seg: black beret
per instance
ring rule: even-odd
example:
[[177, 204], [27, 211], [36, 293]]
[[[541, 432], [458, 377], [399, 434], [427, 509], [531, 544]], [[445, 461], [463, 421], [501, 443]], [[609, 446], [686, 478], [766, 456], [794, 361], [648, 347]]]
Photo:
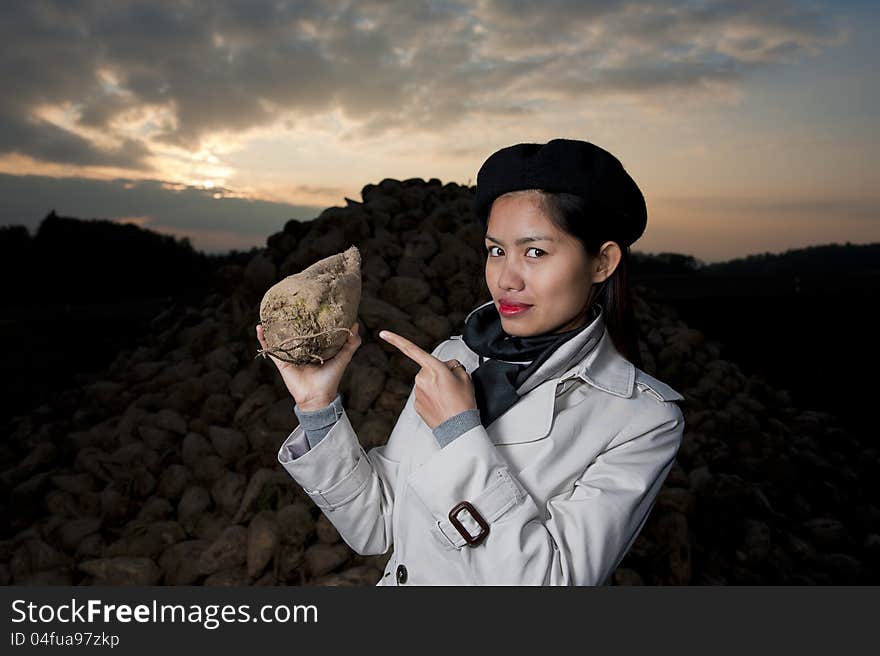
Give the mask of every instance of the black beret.
[[566, 192], [583, 197], [594, 212], [600, 234], [625, 246], [632, 244], [643, 234], [647, 220], [646, 204], [640, 189], [615, 156], [594, 144], [578, 140], [554, 139], [545, 144], [523, 143], [506, 147], [492, 154], [482, 165], [477, 176], [477, 186], [474, 204], [475, 212], [484, 225], [488, 225], [488, 217], [494, 200], [505, 193], [518, 190], [537, 189], [553, 192]]

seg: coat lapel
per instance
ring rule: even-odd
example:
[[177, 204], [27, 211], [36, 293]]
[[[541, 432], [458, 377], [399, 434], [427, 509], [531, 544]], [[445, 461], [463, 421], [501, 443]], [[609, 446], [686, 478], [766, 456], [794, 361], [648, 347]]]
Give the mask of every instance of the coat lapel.
[[509, 444], [533, 442], [542, 439], [548, 435], [553, 423], [555, 399], [555, 391], [558, 383], [558, 379], [550, 379], [523, 396], [505, 412], [494, 420], [486, 429], [488, 435], [494, 444]]

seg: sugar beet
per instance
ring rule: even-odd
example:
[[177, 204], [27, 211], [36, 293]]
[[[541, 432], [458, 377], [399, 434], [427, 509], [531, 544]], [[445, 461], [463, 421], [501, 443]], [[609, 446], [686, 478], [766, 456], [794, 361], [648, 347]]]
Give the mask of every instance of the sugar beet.
[[344, 252], [322, 259], [296, 274], [287, 277], [273, 286], [265, 293], [260, 306], [260, 316], [267, 348], [257, 352], [264, 357], [269, 354], [283, 361], [299, 365], [313, 363], [321, 364], [338, 353], [347, 340], [351, 327], [356, 320], [361, 296], [361, 257], [358, 248], [353, 246]]

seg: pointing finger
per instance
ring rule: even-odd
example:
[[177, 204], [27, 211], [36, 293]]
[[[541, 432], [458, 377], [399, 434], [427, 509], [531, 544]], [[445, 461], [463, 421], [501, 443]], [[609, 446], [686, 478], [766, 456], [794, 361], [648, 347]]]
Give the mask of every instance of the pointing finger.
[[405, 355], [424, 368], [434, 368], [442, 362], [429, 353], [428, 353], [409, 340], [390, 331], [384, 330], [379, 333], [379, 337], [390, 343], [401, 351]]

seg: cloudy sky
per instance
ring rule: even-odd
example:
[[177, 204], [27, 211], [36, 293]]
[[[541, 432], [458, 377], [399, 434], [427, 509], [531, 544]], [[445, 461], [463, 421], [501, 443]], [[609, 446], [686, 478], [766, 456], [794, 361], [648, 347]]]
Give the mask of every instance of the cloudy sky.
[[589, 140], [615, 153], [643, 189], [649, 210], [648, 228], [635, 250], [687, 252], [707, 262], [828, 242], [880, 242], [880, 173], [877, 66], [878, 3], [782, 0], [645, 2], [574, 1], [256, 1], [177, 2], [118, 0], [23, 1], [3, 3], [0, 116], [0, 223], [36, 227], [50, 209], [82, 218], [110, 218], [189, 238], [197, 248], [212, 252], [260, 246], [290, 218], [311, 219], [324, 208], [357, 199], [364, 184], [415, 177], [472, 184], [485, 157], [505, 145], [563, 137]]

